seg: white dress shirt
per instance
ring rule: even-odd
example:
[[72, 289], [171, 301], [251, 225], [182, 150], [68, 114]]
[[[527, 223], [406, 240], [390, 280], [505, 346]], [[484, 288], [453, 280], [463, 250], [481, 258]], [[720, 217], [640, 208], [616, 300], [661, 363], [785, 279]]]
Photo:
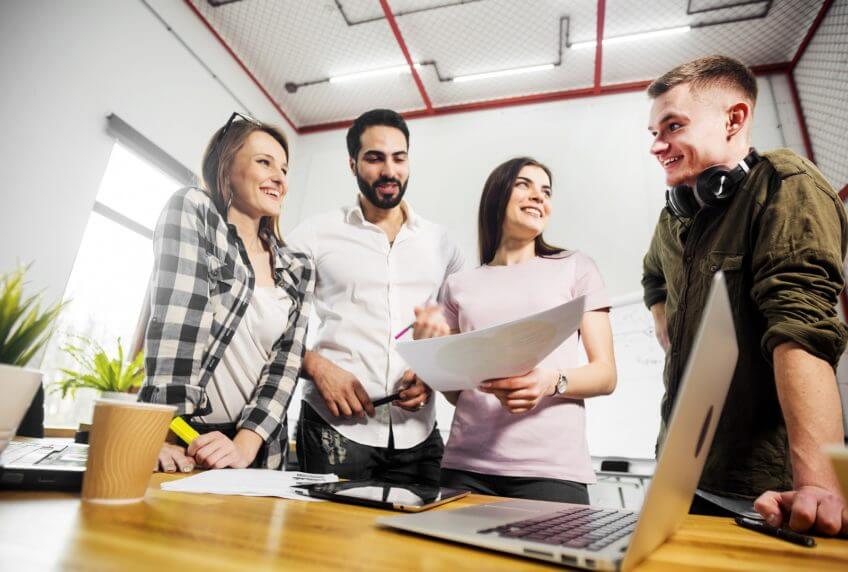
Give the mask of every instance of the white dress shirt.
[[[415, 320], [413, 308], [435, 301], [447, 276], [461, 269], [463, 261], [462, 253], [443, 228], [416, 215], [405, 201], [400, 204], [406, 219], [393, 244], [379, 227], [367, 221], [358, 202], [355, 206], [340, 209], [312, 217], [299, 225], [286, 239], [287, 245], [310, 256], [316, 265], [316, 282], [314, 300], [319, 326], [313, 351], [356, 376], [373, 401], [399, 390], [402, 377], [408, 367], [395, 349], [394, 336]], [[431, 397], [421, 411], [411, 412], [390, 404], [378, 407], [374, 418], [334, 417], [327, 408], [313, 381], [302, 379], [304, 400], [328, 423], [346, 437], [358, 443], [375, 447], [388, 447], [391, 426], [396, 449], [410, 448], [424, 441], [433, 429], [435, 422], [435, 399]], [[412, 339], [410, 329], [400, 341]]]

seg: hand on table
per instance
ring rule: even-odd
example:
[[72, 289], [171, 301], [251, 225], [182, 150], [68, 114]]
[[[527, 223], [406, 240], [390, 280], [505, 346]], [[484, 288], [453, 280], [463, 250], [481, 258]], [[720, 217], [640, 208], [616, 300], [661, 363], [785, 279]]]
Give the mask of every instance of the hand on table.
[[756, 500], [754, 505], [758, 513], [772, 526], [779, 527], [788, 520], [789, 528], [798, 532], [805, 532], [809, 531], [831, 536], [837, 535], [848, 536], [848, 506], [840, 495], [822, 487], [807, 485], [795, 490], [783, 492], [767, 491]]

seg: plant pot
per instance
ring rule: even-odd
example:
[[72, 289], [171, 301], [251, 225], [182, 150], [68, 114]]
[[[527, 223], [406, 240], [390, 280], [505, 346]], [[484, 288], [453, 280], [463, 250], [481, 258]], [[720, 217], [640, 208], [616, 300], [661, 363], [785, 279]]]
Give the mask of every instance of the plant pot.
[[0, 451], [4, 450], [7, 441], [15, 435], [19, 425], [30, 405], [36, 393], [42, 382], [42, 372], [37, 370], [14, 366], [0, 364], [0, 391], [4, 397], [0, 401]]

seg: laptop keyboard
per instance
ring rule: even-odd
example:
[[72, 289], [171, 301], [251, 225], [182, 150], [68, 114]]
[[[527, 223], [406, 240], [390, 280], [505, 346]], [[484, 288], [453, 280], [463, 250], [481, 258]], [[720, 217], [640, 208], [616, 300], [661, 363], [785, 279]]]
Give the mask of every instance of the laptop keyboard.
[[52, 447], [46, 447], [42, 444], [38, 443], [15, 441], [10, 441], [0, 456], [0, 465], [7, 465], [18, 461], [31, 454], [36, 452], [40, 449], [44, 449], [44, 456], [52, 452]]
[[564, 510], [549, 514], [478, 531], [480, 533], [496, 533], [502, 537], [513, 538], [579, 549], [598, 551], [633, 532], [639, 513], [581, 507], [571, 507]]

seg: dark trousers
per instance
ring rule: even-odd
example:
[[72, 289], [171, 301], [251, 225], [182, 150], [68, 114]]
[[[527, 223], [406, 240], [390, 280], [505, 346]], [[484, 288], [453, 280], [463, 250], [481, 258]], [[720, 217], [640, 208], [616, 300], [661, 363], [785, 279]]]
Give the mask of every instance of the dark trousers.
[[334, 473], [344, 479], [375, 479], [398, 484], [418, 484], [439, 486], [439, 469], [444, 448], [443, 441], [436, 427], [422, 443], [407, 449], [394, 448], [394, 439], [390, 433], [389, 447], [383, 448], [364, 445], [346, 438], [329, 424], [307, 404], [303, 403], [296, 437], [298, 461], [301, 471], [315, 473]]
[[588, 488], [586, 484], [571, 481], [546, 478], [505, 476], [484, 474], [461, 470], [448, 469], [444, 468], [441, 472], [441, 486], [460, 489], [482, 494], [526, 499], [552, 501], [579, 504], [589, 504]]

